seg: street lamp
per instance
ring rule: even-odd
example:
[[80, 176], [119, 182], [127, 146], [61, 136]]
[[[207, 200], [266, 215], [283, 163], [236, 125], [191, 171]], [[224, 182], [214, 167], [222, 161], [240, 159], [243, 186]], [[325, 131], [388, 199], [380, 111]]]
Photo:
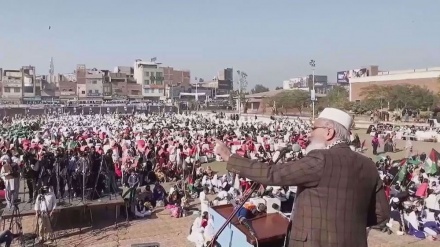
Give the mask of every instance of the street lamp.
[[309, 64], [312, 68], [312, 88], [311, 92], [312, 108], [312, 120], [316, 119], [315, 118], [315, 100], [316, 102], [315, 91], [315, 60], [311, 59], [313, 60], [310, 60]]

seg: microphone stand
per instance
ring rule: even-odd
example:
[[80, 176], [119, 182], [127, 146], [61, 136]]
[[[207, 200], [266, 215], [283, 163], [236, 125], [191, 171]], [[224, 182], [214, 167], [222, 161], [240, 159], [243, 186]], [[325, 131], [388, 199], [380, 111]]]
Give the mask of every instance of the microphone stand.
[[[208, 246], [211, 247], [215, 247], [215, 244], [218, 238], [223, 231], [236, 215], [243, 206], [250, 198], [254, 192], [256, 192], [259, 187], [260, 189], [260, 184], [255, 182], [254, 182], [250, 189], [249, 190], [248, 194], [244, 195], [241, 202], [240, 203], [233, 211], [231, 215], [226, 221], [220, 228], [214, 236]], [[269, 161], [269, 165], [273, 165], [279, 162], [279, 161], [285, 154], [284, 152], [280, 152], [280, 154], [274, 162]]]
[[103, 156], [101, 156], [101, 158], [99, 170], [97, 175], [96, 178], [93, 190], [92, 191], [92, 199], [90, 200], [93, 200], [95, 194], [95, 192], [98, 197], [99, 200], [100, 196], [100, 195], [97, 190], [98, 181], [100, 177], [102, 171], [103, 161]]
[[81, 161], [82, 167], [82, 188], [83, 186], [82, 191], [82, 202], [85, 203], [85, 195], [86, 183], [85, 185], [86, 181], [86, 168], [87, 162], [86, 157], [82, 157]]

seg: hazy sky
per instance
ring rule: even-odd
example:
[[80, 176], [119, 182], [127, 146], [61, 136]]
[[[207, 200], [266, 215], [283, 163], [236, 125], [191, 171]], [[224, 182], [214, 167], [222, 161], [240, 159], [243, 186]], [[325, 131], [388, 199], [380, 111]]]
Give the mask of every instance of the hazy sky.
[[165, 65], [191, 70], [192, 77], [211, 79], [219, 69], [229, 67], [246, 71], [248, 75], [249, 88], [258, 83], [274, 88], [282, 85], [282, 80], [310, 73], [309, 59], [316, 59], [316, 73], [328, 75], [330, 81], [336, 81], [336, 71], [359, 68], [366, 65], [378, 65], [381, 70], [394, 70], [440, 66], [440, 0], [374, 0], [366, 1], [344, 0], [192, 0], [131, 0], [127, 1], [105, 0], [3, 0], [0, 7], [0, 68], [17, 68], [23, 65], [35, 65], [39, 74], [48, 74], [50, 56], [54, 57], [56, 73], [72, 72], [77, 64], [81, 63], [101, 69], [112, 69], [117, 65], [132, 65], [136, 58], [147, 60], [153, 56]]

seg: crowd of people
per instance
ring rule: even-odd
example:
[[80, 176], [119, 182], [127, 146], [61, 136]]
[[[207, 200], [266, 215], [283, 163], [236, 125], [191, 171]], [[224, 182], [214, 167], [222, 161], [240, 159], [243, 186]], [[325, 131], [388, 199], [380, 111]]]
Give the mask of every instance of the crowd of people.
[[[241, 156], [266, 162], [277, 159], [282, 154], [281, 162], [302, 158], [306, 154], [309, 142], [307, 138], [313, 127], [310, 120], [286, 118], [276, 118], [241, 117], [237, 115], [213, 114], [172, 114], [148, 115], [135, 113], [128, 115], [65, 115], [4, 117], [0, 131], [1, 169], [7, 207], [11, 208], [18, 197], [20, 176], [25, 177], [29, 203], [35, 203], [42, 188], [49, 188], [57, 199], [95, 199], [105, 195], [121, 194], [129, 202], [130, 214], [140, 218], [149, 217], [157, 206], [165, 206], [173, 217], [181, 217], [187, 214], [190, 199], [201, 198], [201, 213], [192, 226], [191, 241], [199, 243], [213, 235], [212, 225], [207, 214], [208, 207], [234, 201], [250, 188], [252, 182], [243, 177], [235, 177], [230, 173], [220, 176], [210, 167], [203, 168], [200, 164], [223, 159], [215, 153], [215, 139], [224, 141], [233, 152]], [[439, 222], [440, 185], [436, 154], [414, 156], [410, 154], [402, 161], [393, 161], [388, 157], [377, 161], [377, 168], [386, 186], [393, 218], [385, 225], [380, 226], [380, 230], [388, 233], [409, 234], [421, 238], [433, 238], [440, 233]], [[262, 189], [259, 194], [286, 197], [283, 207], [286, 212], [292, 207], [297, 187], [281, 187], [269, 186]], [[364, 144], [357, 134], [352, 134], [350, 143], [352, 150], [363, 152]], [[171, 181], [177, 183], [167, 192], [161, 183]], [[373, 152], [377, 151], [380, 141], [373, 138]], [[292, 152], [279, 152], [290, 145], [296, 145]], [[215, 200], [207, 200], [207, 194], [215, 194]], [[199, 235], [205, 231], [207, 236]]]

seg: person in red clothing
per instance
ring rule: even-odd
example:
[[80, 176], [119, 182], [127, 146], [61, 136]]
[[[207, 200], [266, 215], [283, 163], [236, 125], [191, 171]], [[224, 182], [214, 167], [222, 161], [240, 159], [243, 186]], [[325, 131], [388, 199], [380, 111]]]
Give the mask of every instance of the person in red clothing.
[[240, 187], [242, 192], [244, 192], [250, 189], [251, 185], [250, 187], [250, 182], [245, 180], [244, 178], [240, 178]]

